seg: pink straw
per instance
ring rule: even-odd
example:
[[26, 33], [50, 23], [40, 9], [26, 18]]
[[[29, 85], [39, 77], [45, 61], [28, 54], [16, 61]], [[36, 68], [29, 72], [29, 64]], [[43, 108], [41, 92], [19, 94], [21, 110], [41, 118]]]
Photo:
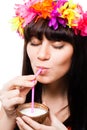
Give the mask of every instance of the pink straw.
[[[34, 90], [35, 92], [34, 87], [33, 85], [32, 90], [32, 105], [31, 112], [34, 112]], [[36, 77], [41, 73], [42, 69], [40, 68], [35, 75]], [[33, 82], [34, 82], [34, 81], [33, 80]]]

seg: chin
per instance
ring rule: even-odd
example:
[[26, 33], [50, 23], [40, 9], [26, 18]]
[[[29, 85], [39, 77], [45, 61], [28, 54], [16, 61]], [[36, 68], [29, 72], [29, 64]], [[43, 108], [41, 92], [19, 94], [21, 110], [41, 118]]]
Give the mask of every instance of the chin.
[[46, 77], [47, 78], [42, 77], [44, 78], [37, 78], [38, 81], [43, 84], [49, 84], [53, 82], [54, 81], [50, 79]]

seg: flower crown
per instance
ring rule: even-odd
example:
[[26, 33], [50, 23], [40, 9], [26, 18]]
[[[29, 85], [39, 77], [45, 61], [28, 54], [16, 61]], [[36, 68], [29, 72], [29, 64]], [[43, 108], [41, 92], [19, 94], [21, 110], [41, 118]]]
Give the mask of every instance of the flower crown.
[[71, 0], [67, 1], [69, 0], [28, 0], [28, 2], [24, 2], [24, 4], [16, 4], [15, 11], [15, 15], [12, 19], [12, 28], [18, 32], [20, 36], [24, 37], [23, 36], [23, 33], [24, 27], [28, 24], [35, 18], [35, 22], [37, 22], [39, 18], [49, 19], [48, 27], [53, 27], [54, 30], [58, 29], [59, 24], [60, 24], [65, 27], [68, 26], [70, 28], [74, 29], [74, 31], [76, 35], [79, 34], [82, 36], [87, 36], [87, 13], [86, 11], [84, 12], [81, 6], [78, 4], [73, 3], [73, 1]]

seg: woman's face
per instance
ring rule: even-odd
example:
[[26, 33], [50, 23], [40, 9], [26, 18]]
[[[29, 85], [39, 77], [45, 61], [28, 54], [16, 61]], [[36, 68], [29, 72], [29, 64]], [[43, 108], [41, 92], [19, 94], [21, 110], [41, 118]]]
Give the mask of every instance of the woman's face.
[[68, 71], [71, 65], [72, 58], [73, 52], [73, 47], [70, 43], [62, 41], [49, 41], [44, 35], [42, 40], [37, 39], [36, 37], [32, 37], [30, 42], [28, 43], [27, 48], [27, 53], [31, 62], [31, 65], [34, 72], [35, 73], [37, 72], [39, 68], [42, 68], [42, 70], [40, 74], [37, 78], [37, 79], [39, 82], [47, 84], [47, 83], [51, 83], [55, 81], [57, 81], [61, 78], [64, 77], [64, 76]]

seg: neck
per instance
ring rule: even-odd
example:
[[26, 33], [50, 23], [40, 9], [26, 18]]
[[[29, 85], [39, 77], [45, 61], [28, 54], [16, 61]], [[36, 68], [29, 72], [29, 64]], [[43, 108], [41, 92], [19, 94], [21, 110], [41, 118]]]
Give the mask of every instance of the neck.
[[61, 97], [65, 97], [65, 95], [67, 95], [68, 84], [67, 81], [66, 81], [63, 79], [59, 80], [61, 81], [56, 81], [50, 84], [45, 84], [43, 87], [43, 93], [45, 93], [45, 95], [48, 95], [52, 97], [57, 97], [55, 96], [59, 97], [57, 96]]
[[48, 85], [44, 85], [43, 87], [42, 94], [42, 102], [49, 107], [52, 112], [53, 110], [53, 113], [56, 113], [66, 106], [68, 105], [67, 94], [67, 90], [68, 86], [66, 82], [62, 81], [64, 82], [60, 81], [62, 82], [55, 81], [57, 82]]
[[[59, 83], [54, 84], [54, 83], [50, 85], [47, 85], [43, 86], [42, 95], [42, 100], [43, 104], [47, 105], [50, 111], [51, 112], [55, 114], [59, 121], [60, 120], [62, 122], [64, 122], [69, 116], [70, 115], [68, 105], [67, 92], [67, 88], [68, 88], [67, 84]], [[47, 123], [48, 125], [48, 122]]]

